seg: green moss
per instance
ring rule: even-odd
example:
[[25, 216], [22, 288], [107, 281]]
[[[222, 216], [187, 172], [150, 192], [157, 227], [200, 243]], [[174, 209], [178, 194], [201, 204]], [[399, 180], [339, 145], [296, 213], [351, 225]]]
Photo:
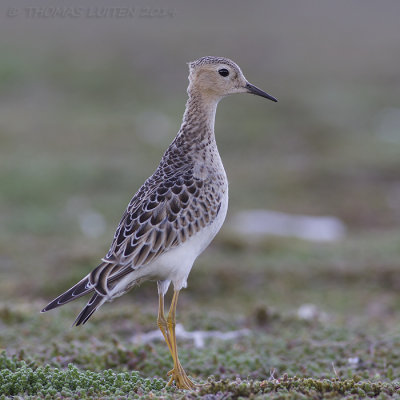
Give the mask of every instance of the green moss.
[[9, 358], [3, 351], [0, 357], [0, 393], [4, 396], [11, 397], [21, 395], [47, 397], [45, 396], [75, 398], [97, 398], [105, 396], [128, 396], [132, 397], [136, 394], [140, 395], [163, 389], [166, 383], [160, 379], [150, 379], [141, 377], [138, 372], [123, 372], [117, 373], [111, 370], [106, 370], [100, 373], [86, 370], [81, 370], [70, 363], [66, 369], [54, 368], [48, 365], [31, 368], [26, 362], [15, 357]]
[[165, 388], [166, 383], [163, 379], [145, 378], [135, 371], [127, 372], [117, 372], [109, 369], [101, 372], [80, 369], [71, 363], [65, 368], [57, 368], [49, 365], [41, 366], [35, 365], [19, 358], [24, 355], [10, 357], [3, 351], [0, 355], [0, 393], [3, 399], [18, 397], [31, 398], [62, 398], [75, 399], [88, 398], [92, 399], [105, 398], [157, 398], [164, 399], [185, 398], [189, 399], [200, 398], [209, 399], [213, 394], [217, 398], [227, 398], [232, 399], [247, 398], [260, 399], [264, 398], [281, 399], [324, 398], [376, 398], [385, 399], [400, 395], [400, 382], [374, 382], [369, 380], [351, 379], [320, 379], [283, 375], [278, 378], [271, 378], [267, 380], [228, 379], [218, 380], [212, 376], [205, 383], [201, 383], [192, 391], [183, 391], [172, 388]]
[[212, 377], [204, 386], [199, 389], [199, 394], [202, 396], [224, 393], [225, 398], [268, 398], [276, 399], [323, 398], [328, 398], [332, 399], [341, 398], [351, 398], [370, 397], [389, 398], [394, 395], [400, 395], [400, 382], [386, 383], [356, 382], [353, 380], [325, 379], [321, 380], [315, 379], [284, 376], [282, 379], [278, 379], [259, 381], [240, 381], [242, 380], [230, 381], [226, 380], [220, 381], [215, 381]]

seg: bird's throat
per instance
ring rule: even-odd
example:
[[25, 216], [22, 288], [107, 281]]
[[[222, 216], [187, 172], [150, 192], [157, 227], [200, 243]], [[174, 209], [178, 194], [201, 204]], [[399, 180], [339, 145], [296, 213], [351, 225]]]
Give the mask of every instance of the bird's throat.
[[188, 91], [189, 96], [186, 103], [186, 107], [181, 127], [179, 133], [185, 136], [196, 137], [202, 141], [214, 137], [214, 129], [216, 109], [220, 99], [213, 96], [209, 96], [193, 89]]

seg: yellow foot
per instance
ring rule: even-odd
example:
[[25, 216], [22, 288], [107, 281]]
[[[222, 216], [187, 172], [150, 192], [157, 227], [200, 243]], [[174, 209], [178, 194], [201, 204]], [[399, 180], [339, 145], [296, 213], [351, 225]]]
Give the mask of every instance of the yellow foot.
[[189, 379], [181, 365], [177, 365], [179, 366], [175, 368], [168, 372], [167, 375], [171, 377], [167, 385], [168, 386], [172, 385], [174, 381], [176, 386], [178, 389], [193, 389], [196, 385]]

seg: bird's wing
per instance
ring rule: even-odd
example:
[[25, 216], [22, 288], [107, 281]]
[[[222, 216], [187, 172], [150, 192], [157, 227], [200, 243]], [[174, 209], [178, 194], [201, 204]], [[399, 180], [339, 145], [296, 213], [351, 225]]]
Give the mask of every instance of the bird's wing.
[[132, 199], [119, 224], [109, 251], [103, 260], [105, 264], [101, 265], [90, 274], [90, 283], [94, 285], [98, 293], [106, 294], [111, 283], [135, 269], [148, 264], [167, 251], [183, 243], [203, 228], [213, 222], [219, 211], [221, 205], [222, 197], [218, 189], [217, 181], [197, 179], [191, 173], [182, 173], [181, 176], [168, 179], [157, 179], [151, 176]]
[[68, 290], [60, 295], [52, 301], [44, 308], [43, 308], [41, 312], [45, 312], [65, 304], [76, 299], [77, 299], [90, 292], [93, 291], [93, 287], [89, 281], [89, 275], [88, 275]]
[[200, 230], [214, 221], [221, 207], [222, 196], [219, 186], [220, 182], [219, 177], [208, 177], [206, 180], [194, 177], [190, 170], [183, 170], [179, 176], [168, 177], [159, 177], [156, 173], [148, 179], [131, 200], [119, 224], [109, 251], [101, 264], [74, 286], [48, 304], [41, 312], [47, 311], [67, 303], [91, 292], [96, 291], [85, 309], [85, 313], [80, 315], [74, 323], [78, 325], [85, 322], [92, 314], [106, 299], [100, 300], [125, 276], [137, 268], [145, 266], [167, 251], [182, 244]]
[[45, 307], [40, 312], [45, 312], [61, 306], [96, 290], [96, 292], [85, 308], [86, 312], [93, 310], [87, 317], [83, 317], [83, 310], [75, 322], [76, 326], [87, 321], [87, 320], [101, 304], [98, 298], [95, 303], [94, 299], [95, 295], [101, 298], [107, 293], [98, 293], [94, 284], [91, 283], [91, 275], [99, 271], [108, 271], [112, 283], [115, 279], [113, 278], [118, 275], [119, 271], [125, 268], [122, 266], [103, 262], [92, 271], [92, 272], [72, 287], [53, 300]]
[[86, 305], [82, 310], [74, 322], [73, 325], [77, 326], [85, 324], [88, 320], [93, 314], [106, 300], [107, 299], [97, 293], [94, 293], [93, 295]]

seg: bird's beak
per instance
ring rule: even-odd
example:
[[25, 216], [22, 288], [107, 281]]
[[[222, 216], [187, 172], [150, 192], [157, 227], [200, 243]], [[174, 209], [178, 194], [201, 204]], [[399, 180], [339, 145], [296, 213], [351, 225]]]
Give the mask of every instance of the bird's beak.
[[245, 86], [246, 90], [247, 88], [247, 93], [249, 93], [263, 97], [275, 102], [279, 101], [278, 100], [272, 96], [263, 91], [255, 86], [247, 82]]

